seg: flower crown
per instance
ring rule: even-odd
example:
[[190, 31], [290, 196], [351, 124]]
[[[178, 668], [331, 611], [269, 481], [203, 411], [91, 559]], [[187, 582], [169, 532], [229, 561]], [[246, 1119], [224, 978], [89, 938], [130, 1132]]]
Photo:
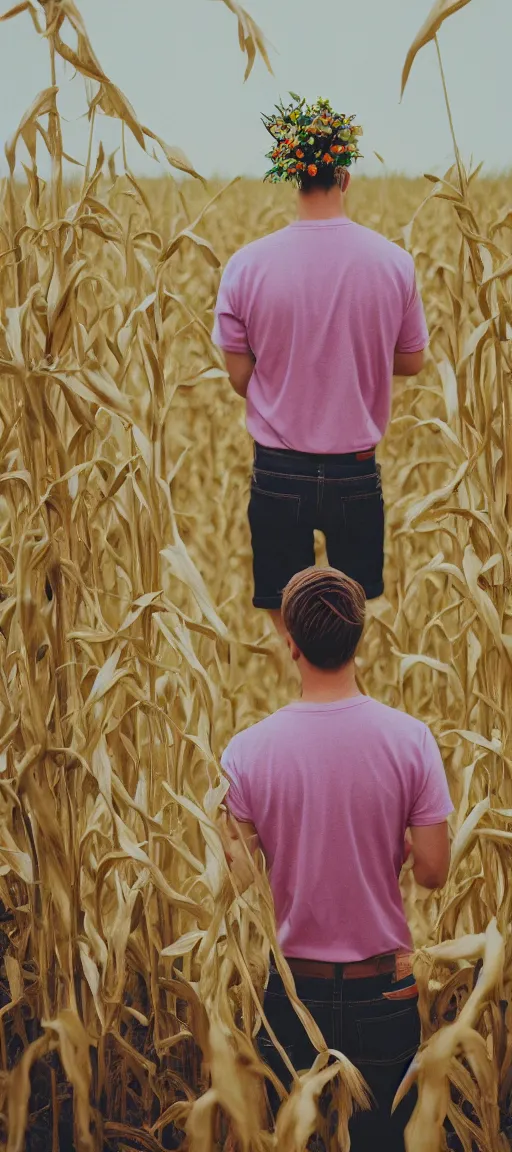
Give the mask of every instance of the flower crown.
[[362, 155], [359, 151], [357, 138], [362, 135], [362, 128], [353, 124], [354, 116], [349, 117], [335, 113], [327, 100], [319, 99], [314, 105], [308, 105], [305, 100], [290, 92], [293, 103], [286, 107], [281, 104], [276, 106], [278, 115], [263, 116], [263, 123], [274, 139], [274, 148], [266, 155], [273, 165], [264, 178], [274, 183], [288, 181], [300, 184], [301, 176], [306, 173], [311, 177], [315, 177], [320, 169], [326, 169], [329, 165], [336, 169], [349, 166]]

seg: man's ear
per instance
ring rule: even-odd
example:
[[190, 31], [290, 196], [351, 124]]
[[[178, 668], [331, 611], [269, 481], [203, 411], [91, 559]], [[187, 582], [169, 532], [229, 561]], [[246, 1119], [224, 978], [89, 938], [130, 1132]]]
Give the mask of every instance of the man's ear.
[[294, 641], [291, 636], [287, 632], [286, 637], [286, 642], [290, 652], [292, 659], [296, 662], [300, 658], [301, 654], [299, 649]]
[[349, 168], [345, 168], [343, 175], [342, 191], [345, 193], [347, 192], [350, 184], [351, 179], [351, 175], [348, 169]]

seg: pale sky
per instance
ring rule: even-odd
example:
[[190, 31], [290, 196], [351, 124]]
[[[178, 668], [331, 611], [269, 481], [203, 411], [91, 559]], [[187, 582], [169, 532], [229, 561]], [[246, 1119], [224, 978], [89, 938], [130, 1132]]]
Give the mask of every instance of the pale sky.
[[[384, 156], [388, 169], [414, 174], [443, 172], [451, 162], [452, 150], [434, 44], [430, 44], [418, 55], [401, 105], [399, 101], [401, 69], [409, 46], [430, 10], [433, 0], [282, 0], [242, 0], [268, 37], [274, 77], [258, 59], [248, 82], [243, 84], [244, 61], [238, 46], [236, 20], [222, 2], [208, 0], [76, 0], [103, 68], [130, 100], [140, 120], [173, 145], [181, 145], [203, 176], [263, 175], [267, 165], [264, 156], [270, 141], [258, 118], [291, 89], [311, 99], [327, 96], [339, 112], [356, 115], [364, 130], [358, 173], [383, 173], [374, 151]], [[459, 145], [465, 160], [485, 161], [486, 171], [512, 169], [512, 70], [509, 63], [512, 38], [512, 0], [474, 0], [442, 25], [440, 41]], [[12, 133], [35, 95], [50, 83], [46, 45], [37, 36], [26, 13], [1, 26], [2, 66], [0, 77], [0, 126], [3, 143]], [[61, 107], [67, 118], [65, 146], [74, 157], [84, 161], [87, 137], [82, 82], [68, 65], [59, 78]], [[158, 175], [159, 168], [132, 145], [129, 154], [134, 171]], [[120, 124], [101, 119], [101, 132], [108, 150], [119, 144]], [[10, 0], [1, 0], [0, 11], [6, 11]]]

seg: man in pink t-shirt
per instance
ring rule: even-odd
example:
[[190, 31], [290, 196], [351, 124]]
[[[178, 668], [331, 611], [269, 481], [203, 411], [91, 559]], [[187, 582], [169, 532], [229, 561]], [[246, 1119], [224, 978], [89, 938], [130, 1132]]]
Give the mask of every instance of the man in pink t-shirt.
[[345, 199], [350, 179], [349, 165], [359, 155], [356, 142], [361, 130], [322, 101], [310, 108], [297, 101], [266, 122], [273, 139], [271, 180], [292, 180], [298, 187], [298, 220], [235, 253], [224, 270], [217, 301], [213, 340], [223, 349], [231, 385], [247, 402], [247, 426], [256, 446], [249, 513], [254, 563], [254, 606], [269, 609], [279, 627], [282, 590], [294, 572], [314, 563], [314, 529], [325, 533], [329, 562], [361, 583], [368, 599], [383, 592], [384, 508], [375, 448], [385, 432], [390, 416], [392, 375], [413, 375], [421, 371], [428, 334], [411, 255], [375, 232], [352, 222], [347, 215]]
[[[356, 1116], [351, 1124], [352, 1152], [399, 1152], [404, 1148], [403, 1131], [415, 1102], [410, 1094], [391, 1118], [393, 1098], [420, 1040], [417, 993], [410, 961], [411, 942], [398, 883], [406, 852], [406, 834], [411, 840], [415, 881], [430, 889], [445, 883], [449, 862], [448, 816], [453, 810], [440, 753], [429, 729], [421, 722], [358, 692], [354, 656], [364, 627], [365, 599], [362, 587], [336, 570], [312, 568], [295, 576], [284, 592], [282, 612], [289, 648], [302, 677], [302, 700], [289, 705], [232, 738], [221, 760], [230, 783], [226, 799], [235, 872], [244, 856], [239, 837], [265, 854], [274, 900], [279, 942], [295, 978], [298, 994], [318, 1022], [329, 1048], [343, 1051], [361, 1071], [373, 1094], [378, 1108]], [[270, 1024], [298, 1070], [311, 1066], [315, 1053], [275, 971], [271, 973], [264, 1006]], [[265, 1060], [284, 1081], [287, 1072], [273, 1044], [264, 1035], [260, 1047]]]

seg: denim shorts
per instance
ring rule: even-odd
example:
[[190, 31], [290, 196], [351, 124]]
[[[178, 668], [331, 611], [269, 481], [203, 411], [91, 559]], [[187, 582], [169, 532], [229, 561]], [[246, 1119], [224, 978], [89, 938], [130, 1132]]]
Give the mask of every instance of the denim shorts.
[[255, 607], [273, 609], [280, 607], [284, 588], [293, 575], [315, 563], [314, 529], [324, 532], [329, 564], [359, 582], [364, 589], [367, 599], [377, 598], [383, 593], [384, 533], [385, 521], [380, 469], [373, 452], [341, 455], [315, 455], [262, 447], [256, 443], [248, 514], [252, 540]]

